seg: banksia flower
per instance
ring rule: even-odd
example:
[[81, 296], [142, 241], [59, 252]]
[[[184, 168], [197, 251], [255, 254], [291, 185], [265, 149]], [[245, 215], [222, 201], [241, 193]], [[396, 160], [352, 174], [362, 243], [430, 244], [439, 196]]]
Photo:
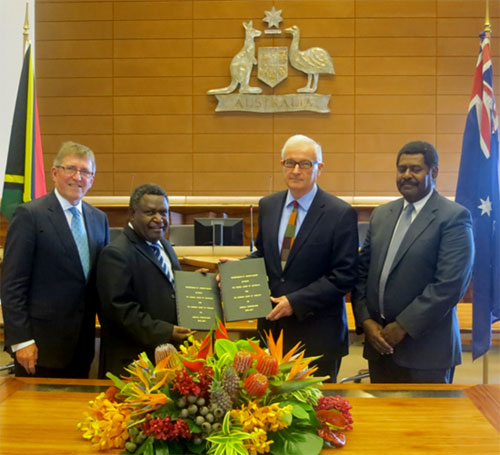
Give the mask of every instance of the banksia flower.
[[269, 377], [274, 375], [278, 373], [278, 363], [277, 359], [269, 355], [266, 354], [259, 357], [257, 362], [256, 369], [262, 374]]
[[264, 395], [267, 389], [268, 385], [268, 380], [266, 376], [260, 373], [254, 373], [249, 376], [245, 382], [245, 386], [244, 387], [248, 394], [252, 396], [260, 396]]
[[160, 345], [155, 348], [155, 363], [157, 364], [163, 359], [170, 355], [170, 358], [167, 363], [166, 367], [170, 369], [181, 369], [182, 363], [177, 355], [177, 349], [170, 343]]
[[233, 364], [234, 368], [237, 373], [243, 373], [247, 371], [251, 366], [253, 361], [253, 358], [251, 353], [247, 351], [238, 351], [235, 356]]

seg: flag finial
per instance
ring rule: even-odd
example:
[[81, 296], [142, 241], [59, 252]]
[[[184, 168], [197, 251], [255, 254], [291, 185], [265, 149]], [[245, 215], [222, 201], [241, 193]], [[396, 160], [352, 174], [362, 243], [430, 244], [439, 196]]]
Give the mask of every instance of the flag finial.
[[487, 33], [491, 33], [492, 30], [491, 27], [489, 12], [489, 0], [486, 0], [486, 8], [485, 23], [485, 27], [484, 31]]
[[27, 0], [26, 5], [25, 19], [23, 29], [23, 57], [25, 53], [28, 46], [30, 42], [29, 37], [29, 3]]

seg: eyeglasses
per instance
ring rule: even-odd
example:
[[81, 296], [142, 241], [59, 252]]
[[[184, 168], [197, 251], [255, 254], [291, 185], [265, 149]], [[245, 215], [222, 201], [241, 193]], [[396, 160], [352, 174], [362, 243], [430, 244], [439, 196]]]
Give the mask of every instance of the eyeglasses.
[[308, 169], [312, 168], [312, 166], [317, 164], [319, 163], [318, 161], [314, 161], [304, 160], [298, 162], [294, 160], [290, 159], [286, 159], [282, 161], [282, 165], [286, 168], [292, 169], [296, 167], [298, 165], [300, 169]]
[[73, 176], [78, 173], [79, 173], [81, 177], [87, 179], [93, 177], [94, 173], [86, 169], [79, 169], [73, 166], [65, 166], [59, 165], [55, 167], [58, 168], [62, 170], [65, 175], [69, 176]]

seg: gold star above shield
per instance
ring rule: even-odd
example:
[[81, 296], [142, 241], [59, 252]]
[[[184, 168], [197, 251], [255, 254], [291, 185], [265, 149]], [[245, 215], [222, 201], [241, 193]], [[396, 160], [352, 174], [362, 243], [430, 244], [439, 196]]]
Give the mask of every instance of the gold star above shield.
[[274, 6], [273, 6], [271, 11], [265, 11], [265, 17], [263, 21], [268, 23], [268, 27], [270, 28], [274, 27], [279, 28], [279, 24], [283, 21], [281, 14], [282, 10], [276, 10]]

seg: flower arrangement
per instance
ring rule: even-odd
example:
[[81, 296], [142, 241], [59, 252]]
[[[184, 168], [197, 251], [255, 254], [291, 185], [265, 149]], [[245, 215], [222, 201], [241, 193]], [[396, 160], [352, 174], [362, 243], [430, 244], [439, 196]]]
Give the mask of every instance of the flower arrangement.
[[255, 455], [260, 454], [286, 455], [294, 453], [316, 455], [325, 447], [342, 447], [345, 443], [345, 431], [352, 429], [351, 405], [339, 396], [323, 396], [318, 386], [326, 377], [313, 377], [316, 368], [311, 366], [316, 357], [306, 357], [299, 344], [283, 355], [283, 335], [274, 341], [272, 334], [266, 334], [268, 347], [264, 349], [253, 339], [231, 341], [223, 324], [218, 320], [215, 328], [201, 342], [190, 337], [178, 351], [173, 345], [164, 345], [156, 348], [154, 365], [143, 352], [127, 369], [129, 376], [120, 378], [108, 373], [115, 384], [91, 402], [85, 420], [77, 425], [84, 435], [97, 449], [125, 448], [124, 454], [164, 455], [173, 454]]

